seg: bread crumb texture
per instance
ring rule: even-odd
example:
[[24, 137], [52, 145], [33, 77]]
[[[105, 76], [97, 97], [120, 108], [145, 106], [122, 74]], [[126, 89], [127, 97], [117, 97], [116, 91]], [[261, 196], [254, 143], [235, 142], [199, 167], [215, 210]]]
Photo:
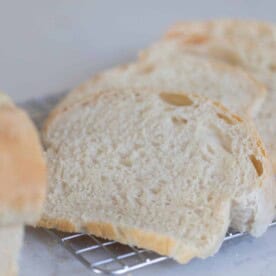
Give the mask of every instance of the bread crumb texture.
[[143, 89], [114, 89], [92, 94], [64, 111], [51, 115], [43, 135], [45, 143], [49, 169], [49, 190], [43, 216], [40, 225], [49, 228], [54, 227], [64, 231], [83, 231], [102, 237], [150, 249], [162, 254], [168, 255], [180, 262], [184, 263], [195, 257], [204, 258], [214, 254], [220, 246], [229, 226], [240, 231], [248, 231], [256, 237], [265, 231], [273, 216], [276, 196], [269, 162], [262, 152], [258, 136], [249, 124], [235, 116], [226, 109], [201, 96], [163, 90]]

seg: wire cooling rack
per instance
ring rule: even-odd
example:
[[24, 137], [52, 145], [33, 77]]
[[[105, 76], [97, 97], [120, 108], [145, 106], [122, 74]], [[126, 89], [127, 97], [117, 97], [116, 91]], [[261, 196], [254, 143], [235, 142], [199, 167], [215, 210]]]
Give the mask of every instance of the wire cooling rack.
[[[121, 244], [117, 242], [102, 239], [91, 235], [78, 233], [74, 234], [70, 234], [51, 230], [45, 230], [54, 238], [76, 258], [89, 269], [96, 273], [99, 273], [115, 275], [120, 275], [157, 263], [170, 259], [166, 256], [161, 256], [151, 251]], [[244, 234], [236, 232], [228, 233], [224, 240], [228, 240], [242, 236]]]
[[[144, 267], [170, 259], [165, 256], [161, 256], [151, 251], [131, 246], [123, 245], [115, 241], [104, 240], [91, 235], [79, 233], [67, 233], [51, 230], [44, 230], [55, 239], [77, 259], [90, 270], [96, 273], [110, 274], [113, 275], [121, 275], [132, 271]], [[20, 104], [23, 107], [27, 110], [39, 129], [41, 129], [42, 123], [49, 112], [64, 94], [65, 93], [59, 93], [59, 94], [44, 98], [39, 98]], [[246, 233], [241, 233], [230, 230], [226, 235], [224, 241], [230, 240], [236, 238], [246, 235]], [[270, 225], [272, 226], [276, 225], [276, 220]]]
[[[157, 263], [167, 260], [169, 257], [165, 256], [161, 256], [151, 251], [127, 245], [123, 245], [115, 241], [111, 241], [98, 238], [92, 235], [79, 233], [67, 233], [51, 230], [45, 230], [54, 238], [76, 258], [89, 269], [96, 273], [100, 273], [114, 275], [120, 275]], [[235, 232], [230, 230], [226, 235], [224, 241], [226, 241], [246, 235], [246, 233]], [[271, 225], [271, 227], [276, 225], [276, 220]]]

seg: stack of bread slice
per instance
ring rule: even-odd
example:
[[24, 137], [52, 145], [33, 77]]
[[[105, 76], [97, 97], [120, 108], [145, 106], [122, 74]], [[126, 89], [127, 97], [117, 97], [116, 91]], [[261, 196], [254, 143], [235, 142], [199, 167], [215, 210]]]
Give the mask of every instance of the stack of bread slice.
[[8, 97], [0, 92], [0, 275], [16, 275], [17, 271], [17, 260], [23, 237], [24, 224], [34, 225], [39, 218], [42, 208], [42, 206], [46, 191], [46, 165], [37, 133], [34, 127], [26, 113], [15, 106]]
[[[199, 35], [186, 39], [184, 27], [173, 27], [163, 40], [143, 51], [136, 62], [102, 72], [71, 92], [51, 113], [45, 124], [43, 135], [49, 170], [49, 190], [40, 226], [73, 232], [77, 231], [86, 232], [105, 238], [149, 249], [172, 257], [183, 264], [195, 257], [204, 258], [214, 254], [219, 248], [229, 227], [239, 231], [246, 231], [255, 236], [263, 234], [274, 217], [276, 200], [276, 190], [270, 158], [265, 146], [254, 124], [260, 118], [265, 118], [264, 128], [274, 131], [275, 123], [274, 109], [266, 106], [272, 90], [266, 91], [275, 80], [273, 73], [261, 70], [260, 77], [254, 72], [254, 58], [244, 57], [250, 66], [237, 66], [213, 57], [196, 47], [194, 52], [192, 43], [205, 41]], [[230, 21], [240, 30], [240, 40], [258, 41], [257, 23]], [[223, 31], [225, 22], [219, 21], [213, 24], [222, 24], [214, 34], [218, 40], [224, 40], [224, 33], [234, 36], [235, 32]], [[262, 37], [265, 46], [270, 45], [275, 51], [275, 34], [267, 31]], [[244, 36], [242, 26], [250, 29], [251, 24], [255, 24], [252, 33]], [[260, 61], [263, 52], [257, 50], [256, 63]], [[260, 115], [265, 107], [271, 116]], [[265, 25], [269, 30], [275, 27]], [[237, 43], [239, 39], [230, 38]]]
[[274, 172], [276, 172], [276, 145], [275, 141], [276, 135], [276, 25], [252, 21], [226, 20], [215, 20], [204, 22], [187, 22], [179, 23], [171, 27], [166, 34], [164, 39], [160, 44], [177, 44], [182, 48], [183, 52], [187, 52], [220, 61], [243, 69], [251, 73], [253, 77], [260, 81], [266, 86], [268, 93], [263, 105], [255, 120], [258, 129], [268, 150], [273, 164]]

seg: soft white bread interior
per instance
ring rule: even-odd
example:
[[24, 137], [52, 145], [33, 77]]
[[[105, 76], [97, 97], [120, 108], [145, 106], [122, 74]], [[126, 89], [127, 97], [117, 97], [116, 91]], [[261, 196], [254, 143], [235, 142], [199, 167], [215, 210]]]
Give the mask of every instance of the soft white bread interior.
[[19, 252], [21, 248], [23, 236], [23, 225], [14, 225], [16, 226], [12, 226], [0, 227], [0, 275], [3, 276], [13, 276], [17, 275], [18, 270], [17, 263], [19, 255]]
[[46, 191], [46, 166], [41, 145], [35, 127], [25, 112], [15, 106], [8, 97], [0, 93], [0, 226], [4, 226], [12, 224], [20, 224], [27, 223], [32, 224], [36, 222], [40, 215]]
[[98, 91], [113, 88], [127, 88], [125, 87], [141, 88], [148, 87], [154, 89], [161, 89], [173, 92], [186, 91], [199, 94], [221, 102], [232, 110], [241, 115], [256, 116], [266, 95], [266, 91], [262, 85], [254, 79], [247, 73], [240, 69], [193, 55], [183, 53], [181, 47], [174, 43], [167, 43], [165, 47], [157, 45], [153, 47], [141, 58], [139, 62], [121, 66], [104, 72], [97, 75], [70, 93], [57, 108], [57, 112], [67, 106], [72, 105]]
[[65, 231], [84, 231], [102, 237], [153, 250], [161, 254], [169, 255], [181, 263], [187, 262], [194, 257], [204, 258], [213, 254], [218, 250], [230, 225], [237, 230], [250, 232], [253, 236], [259, 236], [266, 230], [273, 217], [276, 196], [270, 164], [263, 145], [256, 132], [246, 121], [231, 113], [218, 103], [193, 94], [175, 93], [150, 89], [115, 89], [91, 94], [81, 101], [50, 116], [46, 123], [43, 135], [49, 167], [49, 190], [40, 226], [59, 229]]
[[275, 174], [276, 172], [276, 145], [275, 141], [276, 135], [276, 25], [271, 23], [267, 23], [255, 21], [229, 20], [213, 20], [215, 21], [192, 22], [185, 22], [179, 23], [171, 27], [166, 35], [164, 43], [173, 41], [180, 45], [183, 51], [203, 56], [211, 57], [217, 60], [240, 67], [252, 73], [254, 77], [265, 84], [268, 90], [267, 97], [256, 119], [257, 127], [271, 156]]

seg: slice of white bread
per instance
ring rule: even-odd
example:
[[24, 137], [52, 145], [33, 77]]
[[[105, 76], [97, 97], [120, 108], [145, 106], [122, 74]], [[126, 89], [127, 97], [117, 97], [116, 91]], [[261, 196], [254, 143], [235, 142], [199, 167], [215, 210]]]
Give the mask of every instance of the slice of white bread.
[[221, 63], [205, 60], [207, 59], [188, 54], [179, 53], [179, 49], [174, 47], [168, 47], [165, 53], [163, 48], [159, 53], [158, 58], [152, 55], [145, 57], [139, 62], [118, 67], [104, 72], [94, 77], [70, 93], [57, 108], [56, 113], [60, 109], [72, 105], [86, 97], [90, 97], [91, 93], [111, 88], [124, 88], [128, 87], [141, 88], [147, 87], [155, 89], [161, 89], [168, 90], [173, 92], [184, 91], [194, 92], [219, 101], [239, 114], [253, 116], [257, 114], [266, 95], [266, 91], [263, 86], [244, 71]]
[[13, 276], [17, 275], [18, 269], [17, 264], [19, 252], [21, 248], [23, 236], [23, 225], [16, 225], [14, 226], [0, 227], [0, 275], [3, 276]]
[[276, 171], [276, 145], [275, 141], [276, 135], [276, 25], [271, 23], [258, 22], [254, 21], [228, 20], [213, 20], [215, 21], [191, 22], [185, 22], [177, 24], [170, 28], [166, 35], [166, 41], [177, 41], [186, 52], [195, 53], [199, 55], [211, 57], [216, 59], [245, 69], [253, 73], [256, 78], [267, 86], [268, 90], [267, 97], [261, 110], [256, 119], [257, 127], [271, 156], [275, 173]]
[[25, 223], [32, 224], [36, 222], [40, 215], [46, 191], [46, 166], [38, 135], [33, 124], [26, 113], [14, 105], [8, 97], [0, 93], [0, 226], [4, 226], [12, 224], [21, 224]]
[[252, 126], [242, 119], [231, 113], [217, 102], [192, 94], [176, 93], [146, 89], [116, 89], [92, 94], [84, 100], [51, 115], [45, 125], [43, 136], [45, 143], [50, 176], [49, 190], [44, 211], [39, 225], [43, 227], [56, 228], [63, 231], [86, 232], [102, 237], [153, 250], [161, 254], [168, 255], [182, 263], [188, 262], [193, 257], [204, 258], [213, 254], [218, 250], [229, 226], [241, 231], [247, 231], [256, 236], [262, 235], [273, 218], [276, 197], [271, 168], [261, 141]]

